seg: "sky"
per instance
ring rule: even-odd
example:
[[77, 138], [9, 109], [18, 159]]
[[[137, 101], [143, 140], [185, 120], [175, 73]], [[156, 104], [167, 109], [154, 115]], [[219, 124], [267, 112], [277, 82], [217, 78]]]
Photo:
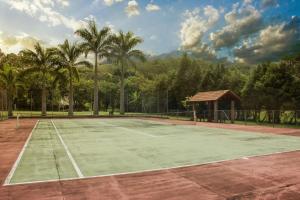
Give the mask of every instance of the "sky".
[[201, 58], [208, 59], [215, 59], [225, 57], [233, 61], [253, 64], [268, 60], [276, 60], [286, 54], [294, 53], [300, 50], [300, 0], [295, 0], [172, 0], [0, 0], [0, 49], [7, 53], [15, 53], [24, 48], [31, 48], [38, 41], [47, 46], [57, 45], [67, 39], [74, 41], [80, 40], [73, 32], [86, 25], [87, 20], [94, 19], [98, 23], [99, 27], [108, 26], [115, 32], [119, 30], [130, 31], [143, 38], [144, 42], [138, 47], [148, 54], [155, 55], [181, 50], [193, 52]]

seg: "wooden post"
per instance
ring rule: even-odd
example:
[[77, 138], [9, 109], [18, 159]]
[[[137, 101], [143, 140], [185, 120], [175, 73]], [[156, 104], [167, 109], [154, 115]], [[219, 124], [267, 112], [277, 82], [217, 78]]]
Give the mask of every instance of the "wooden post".
[[193, 116], [195, 123], [197, 120], [196, 109], [195, 104], [194, 102], [193, 105]]
[[273, 121], [272, 119], [273, 123], [273, 129], [275, 126], [275, 113], [273, 109], [272, 114]]
[[218, 100], [214, 101], [214, 122], [217, 123], [218, 121], [218, 101], [216, 101]]
[[212, 121], [211, 106], [211, 102], [207, 101], [209, 102], [207, 102], [208, 108], [207, 121], [210, 122]]
[[234, 123], [235, 117], [235, 104], [234, 100], [231, 100], [231, 123]]

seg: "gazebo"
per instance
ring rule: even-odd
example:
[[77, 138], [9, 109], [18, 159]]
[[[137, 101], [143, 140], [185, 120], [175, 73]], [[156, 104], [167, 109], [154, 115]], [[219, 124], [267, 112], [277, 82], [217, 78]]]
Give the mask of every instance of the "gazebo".
[[206, 102], [208, 106], [208, 112], [210, 115], [212, 104], [213, 106], [213, 120], [214, 122], [218, 122], [218, 112], [219, 102], [225, 101], [226, 102], [230, 102], [230, 118], [232, 123], [234, 122], [235, 110], [235, 104], [236, 102], [240, 102], [240, 97], [233, 92], [229, 90], [221, 90], [217, 91], [200, 92], [193, 96], [189, 98], [188, 99], [187, 103], [192, 104], [193, 108], [193, 115], [194, 121], [197, 121], [196, 104], [198, 104], [202, 102]]

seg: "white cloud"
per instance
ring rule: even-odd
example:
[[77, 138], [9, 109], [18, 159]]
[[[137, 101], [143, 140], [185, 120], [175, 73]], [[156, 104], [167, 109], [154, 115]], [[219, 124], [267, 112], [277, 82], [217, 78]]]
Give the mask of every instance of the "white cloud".
[[246, 42], [240, 47], [234, 49], [234, 53], [237, 59], [246, 63], [254, 63], [261, 62], [266, 60], [270, 60], [270, 61], [278, 59], [285, 55], [292, 53], [299, 52], [299, 47], [296, 45], [300, 43], [300, 19], [294, 16], [289, 23], [284, 23], [275, 25], [271, 25], [267, 27], [260, 31], [259, 35], [256, 41], [248, 43]]
[[209, 5], [205, 7], [204, 10], [204, 14], [207, 18], [208, 16], [207, 24], [209, 27], [209, 28], [213, 26], [219, 19], [219, 11], [215, 8]]
[[104, 4], [108, 6], [110, 6], [114, 4], [114, 0], [104, 0]]
[[105, 26], [109, 27], [110, 28], [112, 33], [117, 33], [117, 31], [114, 25], [109, 21], [108, 20], [105, 24]]
[[251, 4], [253, 0], [244, 0], [244, 4]]
[[240, 7], [238, 3], [233, 5], [233, 9], [225, 15], [225, 20], [227, 24], [220, 30], [214, 33], [211, 33], [210, 38], [215, 48], [230, 47], [234, 45], [242, 39], [260, 30], [262, 23], [262, 17], [260, 12], [251, 5], [247, 4]]
[[34, 46], [37, 42], [44, 44], [44, 42], [40, 40], [39, 39], [28, 35], [29, 34], [23, 33], [15, 36], [11, 35], [10, 35], [0, 32], [0, 42], [1, 50], [6, 53], [17, 53], [21, 50], [26, 49], [30, 49], [32, 50]]
[[159, 11], [160, 9], [161, 8], [157, 5], [152, 3], [149, 3], [148, 5], [147, 3], [146, 10], [150, 12]]
[[75, 20], [75, 19], [71, 17], [67, 17], [59, 12], [57, 10], [58, 7], [62, 7], [69, 6], [69, 0], [33, 0], [35, 1], [27, 0], [5, 0], [5, 1], [9, 6], [10, 4], [11, 9], [15, 9], [19, 11], [23, 12], [30, 16], [35, 18], [42, 22], [46, 22], [49, 26], [54, 26], [63, 25], [68, 28], [75, 30], [82, 26], [83, 22], [81, 21]]
[[[196, 57], [212, 60], [216, 59], [216, 55], [215, 50], [208, 45], [202, 42], [202, 39], [205, 33], [215, 25], [219, 19], [220, 15], [218, 10], [213, 7], [209, 5], [204, 8], [203, 11], [199, 8], [197, 8], [192, 11], [186, 11], [184, 15], [185, 19], [181, 26], [180, 34], [181, 44], [181, 49], [192, 52]], [[201, 12], [204, 15], [200, 15]]]
[[69, 0], [56, 0], [57, 2], [63, 6], [69, 6]]
[[[116, 3], [123, 2], [123, 0], [103, 0], [103, 3], [107, 6], [111, 6]], [[99, 0], [95, 0], [94, 3], [100, 2], [99, 1]]]
[[148, 38], [151, 40], [156, 40], [157, 38], [157, 36], [156, 35], [152, 35]]
[[127, 12], [128, 17], [136, 16], [140, 15], [139, 7], [137, 1], [133, 0], [130, 0], [128, 3], [127, 7], [125, 9], [126, 14]]
[[208, 6], [204, 8], [204, 17], [200, 16], [200, 11], [202, 11], [198, 8], [197, 8], [192, 11], [187, 10], [184, 15], [185, 19], [183, 23], [181, 25], [180, 36], [181, 42], [181, 46], [185, 49], [190, 49], [195, 47], [199, 45], [201, 42], [203, 36], [209, 29], [213, 27], [218, 20], [219, 18], [219, 11], [213, 7], [212, 6]]

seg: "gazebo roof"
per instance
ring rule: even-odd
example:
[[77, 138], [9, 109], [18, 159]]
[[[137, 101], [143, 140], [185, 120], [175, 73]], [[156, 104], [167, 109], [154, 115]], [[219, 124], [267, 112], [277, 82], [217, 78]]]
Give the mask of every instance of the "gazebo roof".
[[200, 102], [215, 101], [221, 99], [223, 97], [228, 96], [239, 101], [240, 101], [240, 97], [236, 95], [236, 94], [229, 90], [221, 90], [217, 91], [212, 91], [204, 92], [200, 92], [193, 96], [188, 99], [188, 102]]

